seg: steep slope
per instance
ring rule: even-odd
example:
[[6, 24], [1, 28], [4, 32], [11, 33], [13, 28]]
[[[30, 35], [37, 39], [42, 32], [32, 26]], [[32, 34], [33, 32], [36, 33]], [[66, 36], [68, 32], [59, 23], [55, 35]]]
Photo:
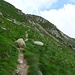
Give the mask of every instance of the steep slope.
[[39, 24], [48, 32], [50, 36], [58, 40], [59, 42], [62, 41], [65, 45], [70, 46], [71, 46], [72, 50], [73, 49], [75, 48], [75, 44], [74, 39], [69, 37], [70, 36], [65, 35], [64, 33], [57, 29], [58, 28], [51, 23], [45, 19], [39, 16], [31, 15], [29, 14], [25, 16], [29, 17], [28, 18], [36, 23], [37, 22]]
[[[75, 51], [74, 53], [75, 45], [75, 39], [73, 39], [68, 36], [64, 34], [56, 28], [53, 24], [46, 20], [41, 17], [33, 15], [24, 14], [21, 10], [15, 8], [15, 7], [8, 3], [2, 0], [0, 0], [0, 75], [16, 75], [16, 71], [18, 62], [18, 54], [19, 54], [15, 41], [19, 38], [27, 39], [26, 38], [25, 36], [27, 32], [28, 34], [28, 38], [29, 40], [24, 43], [26, 43], [26, 47], [25, 47], [23, 52], [24, 54], [24, 59], [26, 59], [29, 66], [28, 72], [27, 75], [74, 75], [75, 73]], [[34, 43], [33, 41], [39, 41], [43, 43], [44, 44], [43, 46], [35, 44]]]

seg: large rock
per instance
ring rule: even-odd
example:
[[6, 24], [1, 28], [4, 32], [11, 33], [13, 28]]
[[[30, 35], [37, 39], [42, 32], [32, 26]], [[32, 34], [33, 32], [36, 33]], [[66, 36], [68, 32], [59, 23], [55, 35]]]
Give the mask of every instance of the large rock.
[[33, 40], [34, 44], [41, 45], [41, 46], [44, 45], [42, 42], [38, 41], [34, 41]]
[[24, 48], [25, 45], [26, 47], [25, 42], [22, 38], [20, 38], [16, 41], [17, 47], [22, 48]]

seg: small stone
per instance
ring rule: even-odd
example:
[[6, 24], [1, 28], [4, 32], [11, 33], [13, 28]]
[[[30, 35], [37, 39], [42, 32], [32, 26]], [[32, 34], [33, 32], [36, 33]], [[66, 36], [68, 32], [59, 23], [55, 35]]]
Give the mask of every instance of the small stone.
[[4, 15], [1, 13], [0, 11], [0, 15]]
[[19, 73], [19, 70], [17, 68], [16, 73]]
[[8, 30], [6, 28], [2, 27], [0, 27], [4, 30]]
[[21, 64], [24, 62], [22, 61], [24, 60], [18, 59], [18, 63]]

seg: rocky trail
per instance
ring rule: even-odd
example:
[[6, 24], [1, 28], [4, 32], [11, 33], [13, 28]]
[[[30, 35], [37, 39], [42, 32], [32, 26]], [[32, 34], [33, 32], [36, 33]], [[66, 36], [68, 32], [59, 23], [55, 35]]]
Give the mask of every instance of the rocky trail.
[[28, 67], [27, 62], [27, 61], [28, 60], [24, 59], [23, 49], [20, 49], [19, 47], [19, 52], [18, 59], [18, 63], [16, 73], [16, 75], [27, 75], [29, 65]]

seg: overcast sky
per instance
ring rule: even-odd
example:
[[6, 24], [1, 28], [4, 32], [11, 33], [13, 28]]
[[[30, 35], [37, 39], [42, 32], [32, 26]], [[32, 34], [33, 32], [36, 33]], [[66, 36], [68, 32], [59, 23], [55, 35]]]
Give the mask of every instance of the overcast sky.
[[52, 23], [58, 27], [56, 28], [58, 28], [63, 32], [71, 37], [75, 38], [75, 0], [4, 0], [12, 4], [17, 8], [21, 9], [24, 13], [29, 14], [27, 13], [32, 14], [39, 15], [50, 21]]

